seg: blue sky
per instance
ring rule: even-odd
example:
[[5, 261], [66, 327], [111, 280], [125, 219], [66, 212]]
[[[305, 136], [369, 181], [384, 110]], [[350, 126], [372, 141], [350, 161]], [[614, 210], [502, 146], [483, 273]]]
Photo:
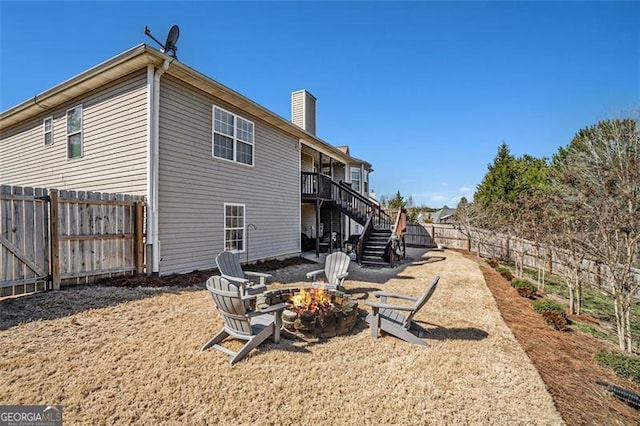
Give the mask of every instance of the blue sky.
[[257, 102], [287, 119], [290, 115], [290, 92], [305, 88], [318, 99], [317, 135], [334, 145], [350, 145], [351, 153], [374, 164], [370, 187], [379, 195], [393, 195], [397, 190], [420, 206], [455, 206], [460, 196], [471, 198], [503, 140], [515, 155], [550, 156], [580, 129], [601, 119], [618, 118], [640, 110], [640, 13], [639, 2], [146, 2], [16, 2], [0, 1], [0, 110], [5, 110], [142, 42], [154, 43], [143, 34], [146, 24], [161, 41], [172, 24], [179, 24], [178, 57], [182, 62]]

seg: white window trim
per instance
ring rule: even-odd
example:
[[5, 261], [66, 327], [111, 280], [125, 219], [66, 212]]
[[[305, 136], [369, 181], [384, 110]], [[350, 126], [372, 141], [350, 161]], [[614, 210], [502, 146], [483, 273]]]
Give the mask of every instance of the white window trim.
[[357, 169], [359, 177], [358, 181], [361, 187], [356, 190], [356, 188], [353, 188], [353, 190], [359, 193], [362, 193], [363, 187], [362, 175], [362, 171], [360, 167], [350, 167], [349, 174], [350, 181], [353, 185], [353, 171]]
[[[213, 104], [212, 107], [212, 126], [211, 153], [213, 158], [215, 159], [233, 163], [248, 167], [254, 167], [256, 162], [256, 156], [255, 158], [256, 151], [255, 149], [256, 127], [254, 122], [226, 109]], [[215, 134], [217, 133], [215, 129], [215, 112], [216, 108], [234, 117], [234, 134], [232, 138], [233, 140], [233, 159], [229, 159], [215, 155]], [[252, 138], [253, 140], [251, 143], [238, 139], [237, 135], [238, 131], [237, 122], [238, 117], [239, 118], [251, 124], [253, 128]], [[248, 164], [237, 160], [237, 147], [238, 141], [252, 146], [252, 163]], [[222, 134], [226, 137], [231, 137], [228, 135]]]
[[[48, 116], [50, 117], [45, 117], [43, 120], [42, 126], [43, 134], [43, 145], [46, 146], [50, 146], [54, 145], [54, 121], [53, 116]], [[49, 144], [46, 143], [46, 134], [48, 133], [52, 134], [51, 135], [51, 143]], [[51, 121], [51, 128], [48, 132], [46, 129], [45, 123], [49, 120]]]
[[223, 220], [223, 250], [227, 250], [227, 238], [226, 231], [229, 229], [241, 229], [239, 228], [227, 228], [226, 224], [227, 214], [227, 210], [226, 210], [228, 206], [242, 207], [244, 215], [243, 215], [242, 238], [243, 246], [243, 250], [234, 249], [230, 251], [237, 253], [244, 253], [246, 250], [246, 205], [238, 203], [224, 203]]
[[[67, 160], [70, 161], [77, 160], [83, 158], [84, 154], [84, 116], [83, 105], [79, 104], [74, 107], [67, 109], [65, 115], [66, 140]], [[68, 120], [68, 112], [76, 109], [80, 107], [80, 130], [73, 133], [69, 133]], [[80, 155], [77, 157], [71, 157], [69, 150], [69, 137], [79, 133], [80, 135]]]

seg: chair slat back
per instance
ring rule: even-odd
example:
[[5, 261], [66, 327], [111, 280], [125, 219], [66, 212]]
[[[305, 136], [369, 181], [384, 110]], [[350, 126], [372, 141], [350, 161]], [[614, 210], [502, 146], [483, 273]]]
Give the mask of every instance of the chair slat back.
[[239, 278], [246, 278], [242, 270], [239, 259], [236, 253], [228, 251], [222, 251], [216, 258], [216, 262], [218, 269], [222, 275], [226, 275]]
[[334, 252], [326, 257], [325, 266], [325, 274], [327, 279], [329, 283], [337, 285], [339, 280], [338, 275], [342, 274], [348, 271], [350, 260], [349, 256], [343, 252]]
[[229, 281], [219, 276], [212, 276], [207, 280], [206, 285], [207, 290], [209, 291], [218, 310], [222, 316], [226, 327], [235, 332], [241, 334], [251, 335], [252, 331], [251, 325], [246, 313], [245, 303], [241, 298], [241, 293], [240, 288]]
[[419, 299], [415, 303], [412, 310], [406, 316], [403, 325], [404, 328], [409, 329], [412, 319], [415, 315], [426, 303], [431, 297], [435, 291], [440, 277], [436, 276], [430, 285]]

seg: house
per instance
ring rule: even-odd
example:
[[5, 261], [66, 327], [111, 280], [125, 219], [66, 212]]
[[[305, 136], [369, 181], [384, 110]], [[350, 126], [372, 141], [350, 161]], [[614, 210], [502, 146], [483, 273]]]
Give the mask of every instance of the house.
[[292, 121], [287, 120], [164, 53], [142, 43], [0, 114], [0, 184], [125, 193], [146, 197], [146, 263], [148, 272], [161, 275], [213, 268], [215, 254], [225, 249], [237, 251], [243, 261], [294, 256], [300, 254], [302, 233], [313, 239], [318, 251], [324, 233], [331, 232], [339, 236], [362, 232], [373, 216], [381, 223], [379, 212], [366, 196], [371, 163], [350, 156], [348, 148], [336, 148], [315, 135], [315, 98], [305, 90], [292, 93]]
[[431, 213], [432, 221], [434, 223], [449, 223], [453, 221], [454, 213], [455, 215], [456, 209], [454, 208], [450, 208], [445, 205], [440, 209], [436, 211]]

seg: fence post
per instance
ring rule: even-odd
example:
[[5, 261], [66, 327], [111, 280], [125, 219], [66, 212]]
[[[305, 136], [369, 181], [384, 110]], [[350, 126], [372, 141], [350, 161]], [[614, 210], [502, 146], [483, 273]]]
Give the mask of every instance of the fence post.
[[508, 234], [506, 237], [506, 244], [505, 242], [506, 250], [506, 258], [505, 260], [508, 264], [510, 260], [510, 240]]
[[58, 291], [60, 288], [60, 271], [59, 248], [59, 232], [58, 225], [59, 221], [58, 214], [59, 209], [58, 190], [54, 189], [49, 190], [50, 218], [50, 231], [51, 257], [51, 270], [53, 289]]
[[136, 273], [141, 275], [144, 271], [144, 243], [143, 239], [144, 231], [143, 233], [144, 213], [144, 201], [137, 201], [135, 204], [135, 223], [134, 236], [135, 258], [134, 260], [136, 268]]

